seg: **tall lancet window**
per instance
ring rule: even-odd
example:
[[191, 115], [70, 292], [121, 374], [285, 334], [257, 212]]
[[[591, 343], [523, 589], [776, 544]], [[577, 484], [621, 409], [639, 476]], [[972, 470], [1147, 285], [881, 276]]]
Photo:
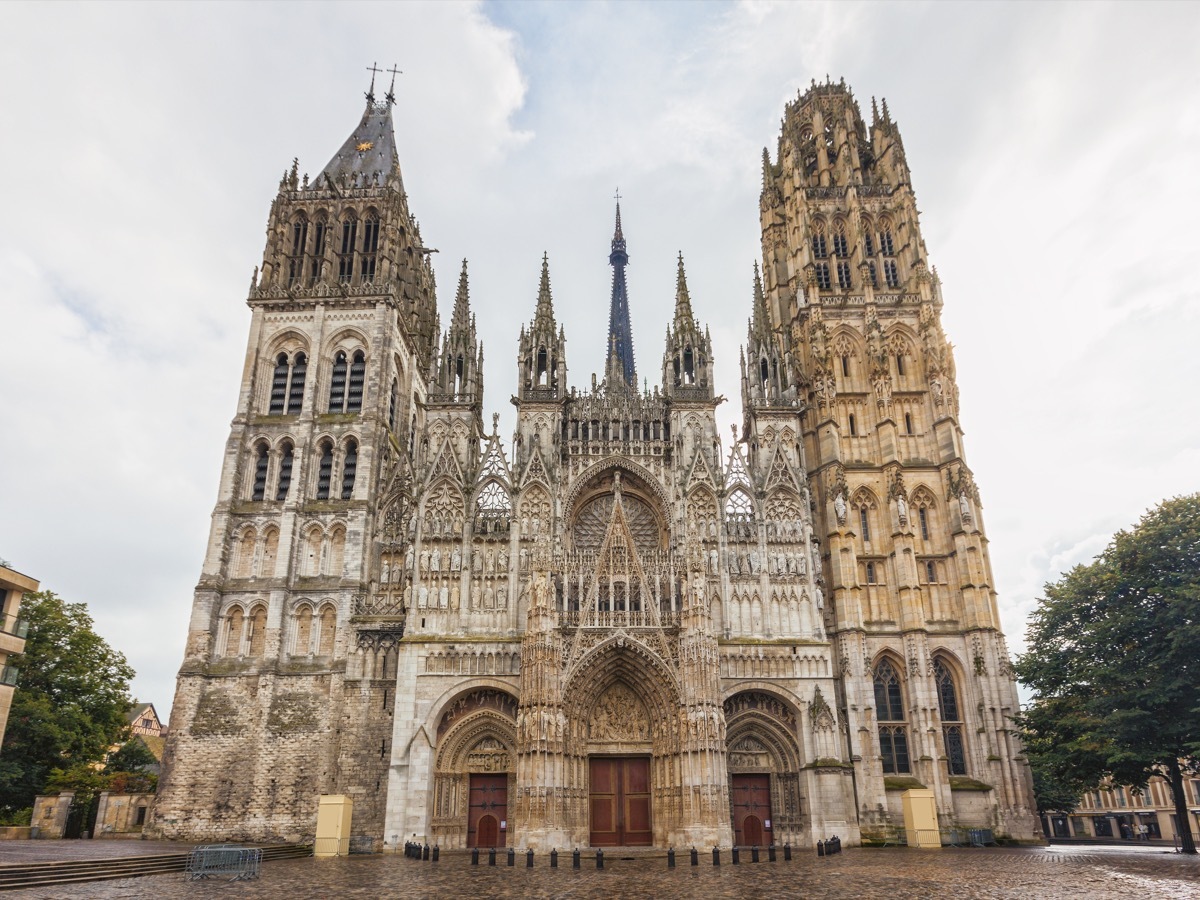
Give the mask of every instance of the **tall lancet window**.
[[362, 407], [365, 373], [365, 356], [362, 350], [354, 351], [351, 363], [346, 401], [346, 412], [359, 412]]
[[964, 729], [954, 679], [948, 667], [941, 658], [934, 658], [934, 672], [949, 775], [967, 775]]
[[288, 415], [300, 413], [302, 407], [307, 365], [307, 359], [305, 353], [299, 351], [294, 358], [288, 387], [287, 410]]
[[308, 222], [306, 218], [301, 215], [292, 225], [291, 244], [291, 250], [288, 262], [288, 286], [294, 286], [302, 281], [304, 273], [304, 258], [307, 244]]
[[895, 668], [889, 660], [883, 659], [875, 666], [874, 690], [883, 774], [909, 774], [911, 769], [901, 685]]
[[352, 439], [347, 442], [343, 459], [341, 499], [348, 500], [352, 498], [356, 474], [358, 451], [358, 443]]
[[362, 251], [360, 261], [360, 274], [362, 283], [370, 283], [374, 281], [375, 274], [379, 240], [380, 222], [377, 216], [371, 215], [363, 221]]
[[270, 415], [285, 413], [289, 379], [289, 362], [287, 353], [280, 353], [277, 357], [273, 372], [271, 391], [268, 411]]
[[340, 247], [338, 255], [338, 278], [341, 283], [348, 284], [352, 281], [354, 271], [353, 262], [358, 226], [358, 222], [351, 214], [343, 220]]

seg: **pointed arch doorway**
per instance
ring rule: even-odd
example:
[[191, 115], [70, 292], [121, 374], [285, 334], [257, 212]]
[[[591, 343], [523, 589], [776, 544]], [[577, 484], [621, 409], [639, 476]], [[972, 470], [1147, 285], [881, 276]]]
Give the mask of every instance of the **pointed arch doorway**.
[[650, 782], [650, 758], [646, 756], [625, 757], [607, 756], [590, 756], [589, 761], [590, 826], [589, 841], [591, 846], [650, 846], [653, 841]]

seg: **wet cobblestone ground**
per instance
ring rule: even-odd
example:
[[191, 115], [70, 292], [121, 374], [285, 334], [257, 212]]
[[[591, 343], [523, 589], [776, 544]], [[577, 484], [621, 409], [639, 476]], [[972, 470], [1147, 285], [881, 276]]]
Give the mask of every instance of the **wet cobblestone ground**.
[[920, 851], [901, 849], [853, 849], [825, 860], [810, 856], [772, 863], [730, 865], [727, 852], [719, 869], [712, 866], [710, 856], [694, 869], [683, 852], [680, 867], [670, 871], [663, 857], [623, 860], [611, 854], [600, 872], [586, 856], [581, 871], [572, 871], [568, 854], [559, 861], [566, 866], [551, 870], [543, 857], [530, 869], [503, 865], [471, 867], [466, 856], [446, 854], [438, 863], [414, 861], [400, 856], [371, 856], [324, 860], [305, 859], [263, 863], [261, 879], [251, 882], [189, 882], [178, 874], [5, 893], [12, 898], [203, 898], [425, 898], [650, 898], [654, 900], [744, 898], [916, 898], [953, 897], [957, 900], [1000, 900], [1004, 898], [1096, 898], [1150, 897], [1177, 900], [1200, 898], [1200, 860], [1159, 850], [1119, 851], [1096, 847]]

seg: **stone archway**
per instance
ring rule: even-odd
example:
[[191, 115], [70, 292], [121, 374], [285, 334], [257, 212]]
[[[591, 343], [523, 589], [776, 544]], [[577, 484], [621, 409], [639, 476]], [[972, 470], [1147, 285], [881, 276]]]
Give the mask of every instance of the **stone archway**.
[[798, 843], [804, 826], [799, 773], [803, 761], [797, 736], [798, 715], [794, 707], [785, 700], [763, 691], [747, 690], [733, 695], [725, 701], [724, 708], [727, 724], [727, 763], [730, 780], [730, 814], [736, 842], [751, 845], [758, 843]]

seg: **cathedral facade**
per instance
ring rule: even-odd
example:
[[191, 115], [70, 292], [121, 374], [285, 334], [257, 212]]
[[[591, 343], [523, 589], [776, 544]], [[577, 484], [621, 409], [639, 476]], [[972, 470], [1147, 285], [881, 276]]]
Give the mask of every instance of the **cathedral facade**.
[[963, 455], [953, 357], [940, 325], [941, 287], [926, 258], [902, 143], [885, 105], [867, 125], [845, 84], [815, 84], [787, 107], [776, 158], [763, 151], [762, 264], [748, 292], [740, 427], [723, 437], [716, 426], [711, 337], [693, 314], [682, 257], [658, 386], [639, 390], [624, 273], [628, 255], [618, 206], [610, 255], [613, 277], [606, 371], [585, 389], [569, 384], [565, 332], [556, 320], [548, 260], [543, 257], [532, 317], [518, 337], [517, 431], [506, 443], [483, 405], [484, 372], [464, 261], [447, 329], [441, 329], [431, 266], [404, 189], [392, 130], [392, 95], [369, 97], [360, 125], [316, 178], [285, 172], [270, 213], [266, 251], [248, 291], [252, 318], [242, 385], [178, 684], [152, 832], [169, 838], [311, 838], [320, 794], [349, 795], [356, 843], [377, 849], [415, 838], [445, 847], [805, 845], [835, 833], [851, 844], [900, 821], [904, 790], [931, 788], [944, 826], [989, 827], [1016, 839], [1035, 840], [1030, 776], [1009, 721], [1018, 704], [995, 601], [978, 492]]

